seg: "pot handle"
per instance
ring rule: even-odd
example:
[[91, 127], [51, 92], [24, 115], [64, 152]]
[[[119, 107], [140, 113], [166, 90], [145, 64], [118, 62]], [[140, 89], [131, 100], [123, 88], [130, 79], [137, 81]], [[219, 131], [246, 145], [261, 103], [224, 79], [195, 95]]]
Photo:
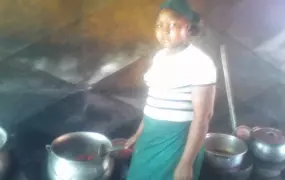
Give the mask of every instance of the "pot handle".
[[51, 145], [47, 145], [45, 146], [47, 151], [50, 152], [51, 152]]
[[97, 155], [102, 158], [103, 157], [106, 155], [106, 151], [107, 151], [105, 146], [103, 145], [105, 144], [101, 144], [99, 148], [98, 149]]

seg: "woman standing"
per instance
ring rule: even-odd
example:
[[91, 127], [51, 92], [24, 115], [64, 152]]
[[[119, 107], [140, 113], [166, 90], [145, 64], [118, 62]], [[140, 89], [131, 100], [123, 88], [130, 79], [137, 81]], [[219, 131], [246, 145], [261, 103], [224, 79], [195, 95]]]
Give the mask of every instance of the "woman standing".
[[144, 110], [144, 117], [136, 133], [128, 141], [126, 146], [131, 146], [136, 143], [127, 179], [128, 180], [198, 180], [204, 155], [203, 144], [213, 112], [215, 93], [216, 73], [216, 69], [211, 59], [202, 51], [191, 43], [198, 32], [199, 15], [191, 10], [186, 0], [170, 0], [161, 5], [161, 10], [157, 18], [156, 27], [156, 36], [159, 42], [164, 47], [153, 58], [152, 66], [144, 76], [145, 81], [149, 88], [148, 96]]

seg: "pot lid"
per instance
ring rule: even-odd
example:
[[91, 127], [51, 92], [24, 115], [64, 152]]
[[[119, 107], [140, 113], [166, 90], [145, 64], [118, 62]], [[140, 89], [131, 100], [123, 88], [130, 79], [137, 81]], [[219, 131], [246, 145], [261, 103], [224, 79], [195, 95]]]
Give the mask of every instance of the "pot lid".
[[283, 135], [282, 131], [278, 130], [279, 129], [269, 128], [258, 128], [260, 129], [255, 129], [252, 134], [254, 139], [265, 142], [265, 143], [275, 145], [285, 144], [285, 137]]

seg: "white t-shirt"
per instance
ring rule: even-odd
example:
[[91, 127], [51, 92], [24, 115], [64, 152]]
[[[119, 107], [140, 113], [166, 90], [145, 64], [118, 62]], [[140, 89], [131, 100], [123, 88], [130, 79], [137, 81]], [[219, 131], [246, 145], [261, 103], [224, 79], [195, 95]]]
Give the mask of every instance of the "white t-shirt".
[[217, 78], [216, 72], [216, 68], [211, 58], [202, 51], [194, 46], [191, 45], [179, 53], [168, 55], [164, 49], [160, 51], [154, 56], [152, 65], [144, 76], [144, 80], [149, 88], [147, 101], [144, 110], [145, 115], [158, 120], [179, 121], [192, 121], [193, 117], [193, 111], [191, 98], [192, 88], [194, 86], [214, 84]]

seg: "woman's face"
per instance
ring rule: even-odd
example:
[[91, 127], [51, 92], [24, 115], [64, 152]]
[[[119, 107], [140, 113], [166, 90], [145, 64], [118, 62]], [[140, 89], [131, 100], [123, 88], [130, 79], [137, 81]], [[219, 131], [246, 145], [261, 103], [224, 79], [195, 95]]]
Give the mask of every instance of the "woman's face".
[[189, 22], [182, 17], [176, 14], [174, 11], [166, 9], [162, 9], [164, 10], [161, 10], [158, 16], [156, 23], [156, 30], [155, 28], [156, 33], [156, 37], [159, 42], [163, 47], [168, 48], [173, 48], [186, 43], [189, 35], [189, 29], [190, 25]]

